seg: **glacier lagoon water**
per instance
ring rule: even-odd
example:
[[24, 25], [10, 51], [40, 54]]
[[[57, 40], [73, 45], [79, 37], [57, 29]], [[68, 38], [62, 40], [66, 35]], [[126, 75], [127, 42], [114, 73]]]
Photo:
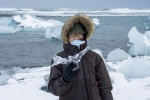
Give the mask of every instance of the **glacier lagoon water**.
[[[20, 67], [24, 68], [28, 67], [32, 67], [49, 66], [51, 62], [52, 57], [57, 53], [62, 50], [63, 50], [62, 45], [63, 45], [61, 40], [53, 39], [52, 40], [45, 38], [45, 32], [17, 32], [19, 33], [11, 34], [0, 34], [0, 68]], [[98, 18], [100, 21], [100, 26], [96, 27], [94, 33], [90, 39], [88, 40], [88, 44], [91, 49], [95, 49], [96, 48], [101, 50], [103, 54], [104, 58], [106, 58], [109, 52], [117, 48], [120, 48], [128, 52], [129, 47], [127, 46], [128, 40], [128, 33], [133, 26], [136, 26], [139, 32], [143, 33], [145, 32], [145, 28], [144, 23], [147, 17], [148, 16], [101, 16], [97, 17], [95, 16], [92, 18]], [[70, 17], [62, 17], [58, 16], [60, 17], [41, 17], [44, 19], [53, 19], [61, 21], [65, 23], [68, 19]]]

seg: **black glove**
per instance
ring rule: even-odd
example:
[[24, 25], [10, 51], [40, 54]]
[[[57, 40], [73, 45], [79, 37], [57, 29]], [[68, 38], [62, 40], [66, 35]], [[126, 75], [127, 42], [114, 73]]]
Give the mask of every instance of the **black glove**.
[[73, 70], [77, 65], [75, 63], [71, 62], [66, 68], [63, 74], [63, 80], [67, 83], [69, 83], [73, 77], [75, 77], [80, 70], [79, 68], [75, 70]]

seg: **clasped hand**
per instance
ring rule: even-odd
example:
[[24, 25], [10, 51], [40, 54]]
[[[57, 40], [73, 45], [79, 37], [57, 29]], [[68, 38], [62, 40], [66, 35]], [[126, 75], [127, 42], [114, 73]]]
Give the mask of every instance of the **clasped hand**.
[[66, 68], [63, 74], [63, 80], [67, 83], [69, 83], [72, 79], [72, 78], [76, 76], [80, 70], [79, 68], [75, 70], [73, 69], [77, 67], [77, 64], [76, 64], [72, 62], [66, 67]]

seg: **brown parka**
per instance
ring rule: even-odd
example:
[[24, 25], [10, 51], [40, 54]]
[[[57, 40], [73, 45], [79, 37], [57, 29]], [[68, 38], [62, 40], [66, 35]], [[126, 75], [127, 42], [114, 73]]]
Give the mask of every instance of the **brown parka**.
[[[113, 100], [112, 93], [111, 94], [112, 87], [111, 83], [110, 78], [105, 65], [102, 58], [101, 59], [100, 55], [90, 50], [88, 50], [83, 56], [78, 64], [80, 69], [79, 73], [74, 77], [70, 83], [66, 83], [62, 78], [63, 73], [65, 70], [67, 66], [67, 64], [61, 64], [55, 65], [51, 67], [50, 76], [48, 86], [49, 91], [54, 94], [54, 95], [59, 96], [59, 100]], [[66, 36], [67, 32], [66, 33], [64, 32], [67, 31], [71, 28], [71, 26], [70, 24], [73, 24], [79, 22], [86, 28], [87, 32], [88, 36], [87, 34], [86, 40], [93, 32], [94, 28], [92, 21], [86, 16], [81, 14], [79, 14], [74, 16], [63, 26], [62, 31], [62, 36], [64, 43], [63, 47], [64, 49], [63, 51], [57, 54], [57, 56], [59, 56], [62, 58], [68, 58], [68, 56], [72, 56], [78, 53], [87, 47], [87, 41], [85, 40], [86, 42], [80, 46], [80, 49], [76, 46], [71, 45], [68, 41]], [[98, 82], [98, 85], [95, 83]], [[70, 26], [65, 26], [67, 25], [70, 25]], [[53, 65], [53, 61], [52, 59], [52, 63]], [[84, 20], [84, 21], [82, 20], [83, 18]], [[66, 27], [67, 27], [67, 29], [66, 31]], [[87, 28], [91, 27], [90, 28], [90, 29]], [[84, 24], [87, 23], [89, 24]], [[85, 26], [87, 25], [88, 27]]]

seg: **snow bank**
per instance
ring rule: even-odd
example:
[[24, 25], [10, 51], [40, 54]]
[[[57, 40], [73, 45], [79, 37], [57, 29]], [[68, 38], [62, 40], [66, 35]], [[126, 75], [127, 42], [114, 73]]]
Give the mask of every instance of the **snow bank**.
[[113, 85], [120, 86], [121, 87], [127, 85], [128, 85], [128, 81], [122, 73], [116, 72], [111, 72], [113, 71], [109, 72], [110, 77]]
[[117, 70], [125, 75], [125, 77], [130, 78], [141, 78], [150, 77], [150, 60], [140, 58], [136, 57], [137, 58], [133, 58], [129, 60], [125, 63], [124, 63], [120, 69]]

